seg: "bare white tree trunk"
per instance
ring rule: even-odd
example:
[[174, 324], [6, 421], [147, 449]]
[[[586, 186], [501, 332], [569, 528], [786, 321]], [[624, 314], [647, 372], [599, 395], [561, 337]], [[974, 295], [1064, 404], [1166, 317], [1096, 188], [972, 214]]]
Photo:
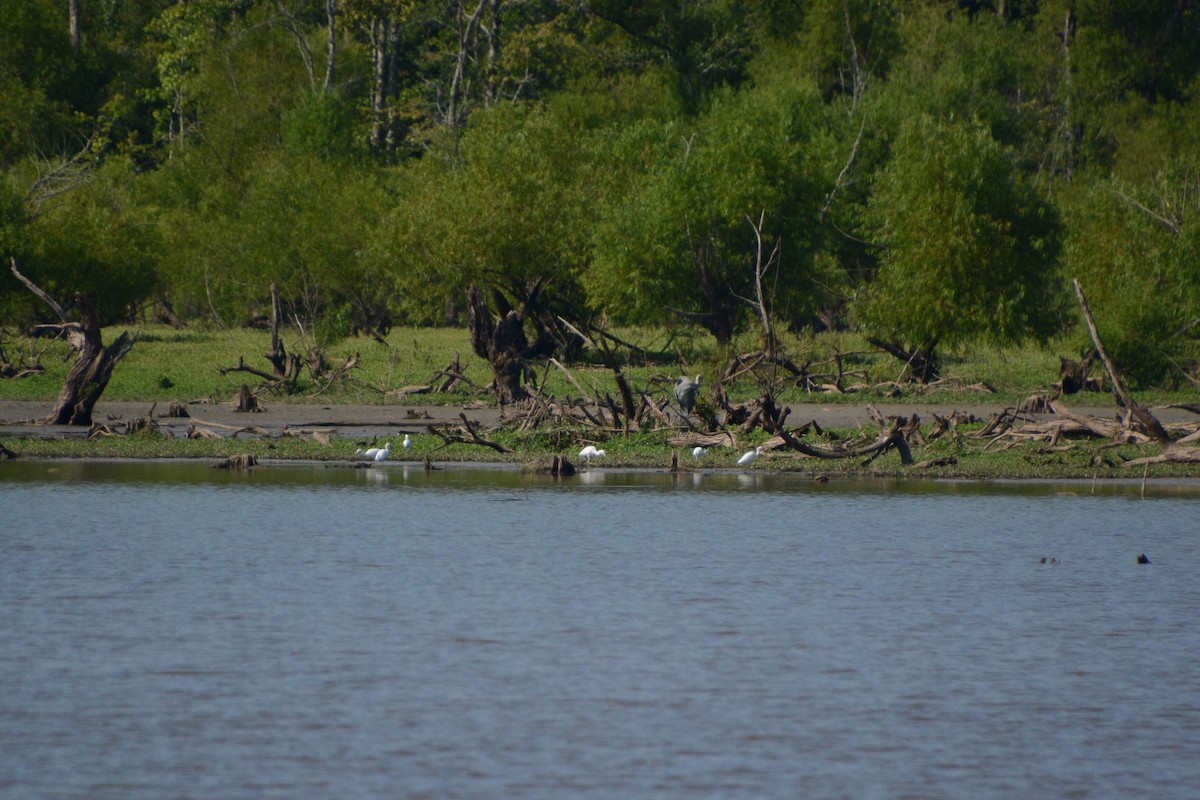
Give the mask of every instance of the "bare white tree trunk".
[[327, 59], [324, 86], [326, 93], [334, 87], [336, 58], [338, 51], [336, 29], [336, 19], [339, 9], [339, 0], [326, 0], [325, 5], [328, 24], [327, 43]]
[[68, 0], [68, 15], [69, 37], [72, 48], [78, 50], [81, 43], [81, 28], [79, 0]]
[[448, 127], [457, 129], [463, 115], [461, 102], [465, 77], [466, 64], [469, 56], [471, 41], [485, 7], [490, 0], [480, 0], [479, 5], [465, 23], [460, 33], [460, 45], [453, 77], [451, 83], [445, 120]]

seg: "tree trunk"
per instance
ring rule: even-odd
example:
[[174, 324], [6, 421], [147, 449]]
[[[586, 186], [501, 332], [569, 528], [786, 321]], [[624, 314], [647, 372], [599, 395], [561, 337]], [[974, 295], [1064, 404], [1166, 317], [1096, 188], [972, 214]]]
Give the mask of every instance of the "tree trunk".
[[15, 259], [10, 259], [12, 272], [18, 280], [52, 308], [62, 321], [62, 325], [77, 356], [63, 383], [53, 412], [41, 421], [46, 424], [92, 425], [92, 410], [106, 387], [116, 365], [132, 348], [136, 338], [126, 331], [107, 347], [103, 346], [100, 322], [87, 298], [81, 292], [74, 295], [82, 317], [78, 323], [68, 319], [64, 308], [44, 291], [21, 273]]
[[[126, 331], [106, 347], [101, 343], [100, 328], [89, 306], [85, 318], [83, 334], [83, 346], [78, 349], [78, 354], [63, 383], [54, 410], [43, 421], [47, 424], [91, 426], [93, 411], [109, 381], [116, 365], [132, 348], [136, 338]], [[83, 302], [82, 295], [77, 295], [77, 299]]]
[[472, 283], [468, 290], [468, 324], [475, 353], [488, 361], [492, 368], [497, 399], [503, 406], [529, 397], [522, 382], [526, 372], [526, 365], [520, 354], [527, 344], [520, 315], [512, 309], [495, 323], [478, 287]]
[[334, 86], [337, 51], [336, 18], [338, 13], [339, 0], [326, 0], [325, 4], [328, 27], [327, 42], [327, 59], [324, 83], [324, 91], [328, 92], [332, 90]]
[[475, 28], [479, 25], [480, 18], [488, 0], [480, 0], [479, 4], [471, 16], [466, 21], [460, 33], [459, 47], [454, 72], [449, 90], [449, 95], [445, 120], [448, 128], [456, 129], [465, 115], [461, 108], [463, 91], [462, 87], [465, 80], [465, 73], [466, 63], [470, 54], [470, 48]]
[[79, 0], [68, 0], [68, 28], [69, 39], [72, 49], [78, 50], [81, 43], [81, 24], [80, 17]]
[[388, 126], [386, 122], [387, 106], [387, 86], [388, 52], [391, 39], [389, 21], [385, 18], [377, 18], [370, 23], [370, 34], [373, 68], [373, 79], [370, 97], [372, 122], [370, 139], [373, 147], [381, 148], [387, 138], [386, 134]]
[[500, 29], [500, 0], [490, 0], [490, 25], [487, 31], [488, 49], [486, 67], [486, 78], [484, 90], [484, 98], [485, 106], [494, 105], [499, 99], [499, 61], [501, 48]]
[[897, 342], [888, 342], [875, 338], [869, 338], [868, 342], [882, 349], [907, 364], [911, 375], [912, 379], [920, 383], [930, 383], [940, 378], [938, 361], [934, 352], [934, 344], [909, 350]]

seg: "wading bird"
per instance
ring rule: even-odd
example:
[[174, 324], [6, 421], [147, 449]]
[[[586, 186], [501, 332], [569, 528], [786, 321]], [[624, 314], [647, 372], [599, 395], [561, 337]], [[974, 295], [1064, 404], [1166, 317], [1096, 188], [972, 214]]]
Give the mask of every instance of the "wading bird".
[[390, 442], [385, 445], [385, 447], [378, 450], [373, 458], [377, 462], [381, 462], [385, 460], [390, 456], [391, 446]]
[[404, 439], [402, 445], [404, 449], [411, 449], [412, 445], [412, 440], [410, 434], [405, 434]]
[[738, 459], [737, 464], [740, 466], [745, 466], [751, 464], [756, 458], [762, 454], [762, 450], [761, 446], [744, 454]]
[[702, 376], [698, 375], [693, 379], [687, 376], [677, 377], [674, 392], [680, 406], [686, 413], [690, 413], [694, 405], [696, 397], [700, 388]]
[[708, 450], [701, 446], [696, 446], [692, 451], [693, 458], [699, 458], [704, 456], [708, 454]]
[[605, 451], [590, 445], [583, 447], [578, 456], [586, 461], [589, 461], [594, 458], [605, 456]]
[[[374, 460], [378, 454], [383, 448], [371, 448], [365, 451], [360, 448], [355, 451], [356, 456], [370, 460]], [[390, 448], [390, 443], [385, 447]]]

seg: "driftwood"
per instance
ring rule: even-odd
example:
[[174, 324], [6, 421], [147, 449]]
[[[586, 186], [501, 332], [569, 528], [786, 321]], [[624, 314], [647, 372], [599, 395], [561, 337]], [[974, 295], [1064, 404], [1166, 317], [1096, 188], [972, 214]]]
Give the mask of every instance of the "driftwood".
[[244, 356], [240, 356], [237, 365], [230, 367], [217, 368], [217, 373], [223, 376], [232, 372], [245, 372], [268, 381], [276, 381], [276, 376], [263, 370], [245, 364]]
[[488, 447], [502, 453], [513, 453], [511, 449], [500, 443], [482, 438], [477, 429], [478, 423], [469, 420], [463, 412], [459, 416], [462, 421], [457, 433], [448, 425], [426, 425], [428, 431], [442, 439], [443, 443], [434, 449], [437, 450], [455, 443], [478, 445]]
[[285, 427], [280, 436], [302, 439], [304, 441], [314, 441], [320, 445], [328, 447], [332, 445], [332, 441], [331, 436], [334, 429], [293, 429]]
[[606, 365], [613, 373], [622, 401], [620, 408], [607, 393], [601, 398], [597, 398], [597, 403], [607, 407], [613, 419], [613, 427], [621, 429], [623, 433], [628, 434], [632, 425], [640, 428], [640, 406], [634, 404], [633, 392], [626, 379], [619, 363], [613, 354], [608, 342], [610, 334], [594, 327], [590, 327], [587, 335], [575, 325], [560, 317], [561, 323], [583, 341], [589, 342], [597, 349]]
[[225, 460], [213, 465], [214, 468], [227, 469], [247, 469], [258, 465], [257, 458], [252, 454], [239, 454], [227, 457]]
[[825, 449], [806, 444], [786, 429], [780, 429], [779, 436], [788, 447], [810, 457], [825, 459], [857, 458], [868, 457], [867, 464], [894, 447], [901, 454], [901, 463], [905, 465], [914, 463], [912, 454], [900, 425], [892, 425], [870, 444], [862, 447], [845, 447], [834, 449]]
[[235, 426], [222, 423], [201, 420], [193, 417], [187, 432], [187, 438], [225, 438], [225, 436], [212, 429], [217, 428], [229, 431], [229, 438], [235, 438], [242, 433], [251, 433], [263, 437], [267, 437], [271, 435], [269, 431], [263, 428], [251, 425], [243, 426]]
[[466, 384], [475, 392], [484, 392], [484, 388], [467, 378], [463, 372], [460, 361], [460, 354], [456, 353], [453, 360], [443, 369], [435, 372], [431, 381], [431, 386], [439, 377], [444, 379], [437, 387], [435, 391], [441, 393], [451, 392], [457, 390], [460, 383]]
[[[279, 296], [276, 284], [271, 285], [272, 304], [272, 314], [270, 322], [271, 336], [271, 350], [263, 355], [272, 366], [271, 373], [246, 364], [244, 356], [239, 356], [237, 366], [218, 368], [217, 373], [223, 376], [232, 372], [244, 372], [255, 376], [277, 387], [294, 385], [298, 379], [301, 366], [301, 358], [296, 354], [289, 354], [280, 336], [280, 328], [282, 321], [282, 314]], [[317, 354], [313, 358], [314, 363], [309, 366], [315, 377], [323, 371], [321, 356]], [[357, 365], [357, 355], [348, 361], [347, 371]], [[236, 410], [258, 410], [247, 408], [241, 408]]]
[[1164, 426], [1151, 412], [1132, 397], [1122, 377], [1109, 357], [1101, 339], [1080, 282], [1075, 278], [1073, 284], [1095, 348], [1110, 378], [1112, 389], [1124, 411], [1123, 425], [1127, 428], [1133, 428], [1134, 420], [1163, 451], [1157, 456], [1135, 459], [1125, 462], [1124, 466], [1132, 466], [1171, 462], [1200, 463], [1200, 448], [1184, 447], [1173, 441]]
[[523, 467], [523, 471], [538, 474], [547, 474], [557, 477], [569, 477], [577, 474], [577, 470], [569, 460], [562, 456], [556, 454], [551, 459], [535, 461]]
[[[1134, 399], [1124, 379], [1109, 356], [1100, 335], [1081, 284], [1076, 279], [1074, 287], [1094, 348], [1094, 355], [1103, 366], [1119, 410], [1119, 418], [1106, 418], [1076, 413], [1056, 398], [1030, 398], [1017, 409], [1006, 409], [975, 435], [981, 438], [991, 438], [991, 444], [1009, 448], [1030, 440], [1042, 440], [1041, 452], [1048, 453], [1072, 449], [1076, 445], [1060, 443], [1066, 436], [1087, 436], [1105, 440], [1105, 448], [1123, 445], [1142, 445], [1152, 443], [1162, 449], [1159, 455], [1133, 459], [1123, 462], [1124, 467], [1162, 463], [1200, 463], [1200, 448], [1185, 446], [1200, 437], [1200, 429], [1193, 430], [1190, 426], [1171, 426], [1188, 434], [1175, 441], [1169, 429], [1146, 407]], [[1054, 419], [1035, 421], [1018, 427], [1022, 412], [1038, 412], [1048, 411], [1054, 413]], [[1112, 465], [1108, 459], [1100, 455], [1093, 455], [1096, 465]], [[1074, 375], [1085, 374], [1087, 364], [1093, 356], [1089, 356]]]
[[433, 387], [427, 384], [425, 385], [411, 385], [399, 388], [388, 392], [388, 396], [405, 397], [411, 395], [427, 394], [433, 391]]

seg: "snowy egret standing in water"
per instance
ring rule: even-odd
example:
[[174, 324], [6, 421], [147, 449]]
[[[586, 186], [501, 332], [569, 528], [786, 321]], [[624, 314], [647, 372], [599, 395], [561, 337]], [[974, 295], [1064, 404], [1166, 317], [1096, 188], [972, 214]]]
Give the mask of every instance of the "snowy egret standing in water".
[[737, 464], [740, 466], [745, 466], [751, 464], [758, 456], [762, 454], [762, 447], [760, 446], [744, 454], [738, 459]]

